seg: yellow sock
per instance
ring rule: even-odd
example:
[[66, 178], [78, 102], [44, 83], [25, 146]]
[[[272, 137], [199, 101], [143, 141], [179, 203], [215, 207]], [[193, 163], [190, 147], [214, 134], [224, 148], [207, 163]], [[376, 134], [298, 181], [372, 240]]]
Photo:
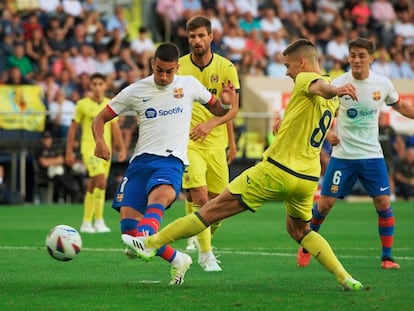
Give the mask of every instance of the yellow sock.
[[95, 207], [93, 203], [93, 194], [90, 192], [86, 192], [86, 194], [84, 200], [84, 208], [83, 221], [91, 223], [94, 212]]
[[[198, 250], [202, 253], [204, 253], [212, 250], [211, 241], [211, 230], [212, 229], [208, 228], [196, 235], [197, 240], [199, 244], [200, 249]], [[192, 206], [193, 207], [192, 209], [194, 213], [200, 209], [200, 206], [193, 203]]]
[[311, 231], [302, 239], [301, 244], [311, 255], [329, 271], [335, 275], [338, 282], [342, 284], [345, 279], [351, 277], [349, 273], [345, 269], [339, 261], [328, 243], [321, 235], [314, 231]]
[[180, 239], [190, 237], [196, 235], [208, 227], [195, 213], [179, 218], [173, 222], [168, 225], [156, 234], [147, 238], [146, 241], [146, 246], [158, 249], [167, 244], [171, 243]]
[[102, 220], [104, 211], [105, 197], [106, 189], [94, 188], [93, 195], [93, 203], [95, 207], [95, 220]]
[[193, 202], [191, 202], [186, 199], [185, 202], [185, 214], [187, 215], [192, 213], [193, 211]]
[[222, 226], [222, 222], [220, 221], [221, 222], [217, 222], [213, 224], [212, 224], [210, 228], [211, 228], [211, 237], [213, 237], [213, 236], [218, 229]]

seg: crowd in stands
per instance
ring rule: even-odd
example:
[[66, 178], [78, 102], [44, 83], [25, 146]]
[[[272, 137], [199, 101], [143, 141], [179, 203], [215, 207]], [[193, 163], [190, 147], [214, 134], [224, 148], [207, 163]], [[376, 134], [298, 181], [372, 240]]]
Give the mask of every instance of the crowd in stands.
[[[376, 59], [371, 69], [392, 79], [414, 79], [414, 15], [411, 1], [407, 0], [351, 0], [347, 1], [319, 0], [165, 0], [152, 1], [152, 15], [142, 19], [148, 23], [140, 26], [136, 37], [131, 36], [130, 26], [125, 13], [126, 8], [116, 4], [112, 12], [102, 14], [94, 0], [38, 0], [39, 8], [30, 10], [17, 10], [16, 1], [6, 0], [1, 3], [0, 37], [0, 84], [10, 84], [15, 85], [32, 84], [41, 86], [44, 91], [46, 104], [50, 110], [49, 121], [53, 126], [54, 134], [64, 138], [77, 100], [88, 95], [88, 80], [91, 73], [98, 72], [106, 75], [109, 86], [107, 96], [112, 98], [121, 88], [150, 74], [149, 61], [157, 43], [169, 40], [177, 44], [182, 54], [189, 52], [185, 29], [186, 20], [194, 15], [201, 14], [208, 16], [212, 22], [214, 39], [211, 50], [230, 59], [237, 67], [240, 75], [259, 75], [286, 78], [282, 52], [290, 42], [301, 37], [309, 39], [317, 45], [321, 56], [320, 61], [325, 72], [335, 77], [347, 70], [348, 41], [360, 36], [370, 38], [376, 42]], [[125, 137], [132, 137], [137, 123], [122, 119]]]

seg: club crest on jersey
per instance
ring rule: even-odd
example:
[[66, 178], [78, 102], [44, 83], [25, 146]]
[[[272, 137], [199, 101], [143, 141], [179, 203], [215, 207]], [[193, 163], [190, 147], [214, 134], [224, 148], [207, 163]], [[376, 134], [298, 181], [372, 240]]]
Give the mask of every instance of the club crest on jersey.
[[373, 100], [378, 101], [381, 99], [381, 95], [380, 91], [377, 91], [373, 92], [372, 96]]
[[122, 202], [123, 200], [124, 194], [117, 194], [116, 197], [116, 201], [118, 202]]
[[337, 193], [338, 191], [338, 186], [336, 185], [331, 185], [331, 193]]
[[210, 81], [213, 83], [217, 83], [219, 82], [219, 78], [218, 74], [212, 74], [210, 77]]
[[180, 98], [184, 97], [183, 88], [174, 88], [173, 90], [173, 94], [175, 98]]

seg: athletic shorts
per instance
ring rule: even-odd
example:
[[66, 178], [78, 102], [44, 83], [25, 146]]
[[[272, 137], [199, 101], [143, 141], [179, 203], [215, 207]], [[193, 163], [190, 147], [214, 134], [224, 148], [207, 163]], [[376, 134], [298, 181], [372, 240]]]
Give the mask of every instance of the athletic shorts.
[[258, 210], [260, 206], [269, 201], [284, 201], [287, 214], [292, 217], [306, 221], [310, 221], [312, 217], [312, 211], [314, 194], [317, 188], [317, 178], [308, 179], [296, 176], [290, 172], [274, 165], [268, 161], [264, 160], [243, 172], [230, 183], [228, 187], [229, 192], [233, 194], [240, 194], [240, 203], [248, 209], [254, 212]]
[[390, 195], [390, 188], [386, 164], [383, 158], [350, 160], [348, 159], [340, 159], [332, 157], [330, 160], [324, 176], [321, 195], [338, 198], [343, 198], [350, 193], [358, 178], [362, 185], [367, 192], [369, 196], [373, 197], [381, 195]]
[[99, 175], [104, 174], [106, 178], [108, 178], [111, 165], [111, 161], [107, 161], [103, 159], [97, 157], [93, 155], [86, 155], [86, 154], [82, 156], [82, 159], [87, 170], [89, 177], [94, 177]]
[[226, 150], [199, 150], [188, 148], [187, 154], [190, 165], [185, 170], [183, 177], [183, 189], [190, 189], [203, 186], [207, 186], [209, 192], [219, 194], [225, 189], [229, 181], [229, 171], [227, 161]]
[[159, 185], [170, 185], [174, 188], [177, 197], [181, 188], [182, 176], [184, 168], [183, 162], [179, 159], [173, 156], [166, 157], [148, 154], [144, 154], [134, 158], [129, 165], [115, 193], [112, 206], [115, 209], [119, 211], [121, 206], [127, 206], [132, 208], [144, 215], [147, 208], [148, 196], [152, 189]]

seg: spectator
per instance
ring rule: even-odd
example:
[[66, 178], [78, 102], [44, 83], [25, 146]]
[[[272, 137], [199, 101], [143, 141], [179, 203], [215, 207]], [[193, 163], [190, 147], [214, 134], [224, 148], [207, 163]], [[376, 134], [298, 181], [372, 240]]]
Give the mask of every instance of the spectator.
[[38, 29], [34, 29], [31, 38], [25, 41], [25, 46], [26, 54], [29, 58], [35, 70], [38, 69], [42, 58], [46, 58], [46, 62], [53, 54], [52, 50], [48, 44], [46, 39], [42, 31]]
[[64, 13], [68, 16], [74, 17], [76, 20], [81, 21], [84, 17], [84, 13], [81, 1], [77, 0], [62, 0], [62, 4]]
[[254, 27], [249, 34], [245, 42], [245, 51], [251, 55], [253, 66], [258, 71], [263, 73], [266, 67], [267, 63], [266, 57], [267, 55], [266, 45], [263, 39], [262, 39], [260, 30]]
[[[39, 174], [45, 179], [48, 178], [53, 180], [56, 186], [54, 189], [62, 189], [71, 195], [74, 202], [78, 202], [81, 200], [80, 195], [81, 194], [78, 183], [74, 180], [69, 171], [70, 169], [65, 166], [64, 153], [65, 151], [62, 145], [55, 142], [50, 132], [46, 131], [43, 135], [36, 151], [35, 156], [40, 168]], [[56, 201], [57, 192], [54, 196]]]
[[22, 25], [24, 32], [24, 39], [26, 40], [30, 40], [34, 31], [34, 30], [38, 30], [42, 32], [43, 34], [43, 29], [41, 25], [38, 20], [37, 14], [33, 12], [29, 14], [26, 20], [26, 21], [23, 22]]
[[73, 34], [67, 41], [71, 52], [71, 55], [74, 57], [79, 56], [81, 47], [83, 44], [87, 44], [86, 39], [86, 29], [84, 24], [83, 23], [80, 23], [76, 24], [74, 29]]
[[286, 73], [286, 68], [284, 64], [284, 60], [283, 55], [281, 51], [276, 51], [273, 55], [267, 66], [266, 71], [266, 72], [269, 77], [276, 78], [287, 78]]
[[86, 43], [82, 43], [80, 47], [79, 54], [73, 58], [73, 64], [75, 72], [78, 76], [82, 73], [84, 72], [90, 75], [91, 75], [96, 72], [95, 60], [93, 56], [94, 54], [93, 48]]
[[125, 17], [124, 16], [124, 8], [120, 5], [116, 5], [114, 9], [114, 14], [107, 20], [106, 27], [107, 32], [112, 36], [115, 29], [118, 29], [120, 32], [120, 36], [123, 40], [125, 38], [128, 32], [128, 23]]
[[387, 0], [374, 0], [371, 5], [372, 17], [374, 23], [372, 28], [374, 29], [380, 39], [380, 43], [387, 46], [392, 42], [394, 24], [397, 18], [394, 8], [391, 2]]
[[92, 12], [97, 12], [98, 14], [98, 7], [97, 2], [96, 4], [94, 0], [83, 0], [82, 5], [83, 10], [85, 14], [88, 14]]
[[[332, 36], [332, 31], [331, 29], [335, 26], [331, 23], [331, 27], [327, 27], [327, 25], [320, 17], [318, 12], [310, 11], [304, 12], [305, 20], [303, 25], [306, 30], [306, 37], [313, 36], [317, 39], [315, 43], [321, 45], [323, 48], [323, 52], [326, 50], [327, 43], [331, 40]], [[341, 21], [339, 15], [335, 20]]]
[[412, 5], [410, 0], [396, 0], [393, 5], [395, 13], [396, 13], [397, 17], [397, 19], [401, 19], [401, 13], [406, 12], [411, 16], [413, 16], [413, 12]]
[[223, 32], [216, 29], [217, 30], [212, 31], [213, 35], [213, 39], [211, 43], [211, 49], [213, 53], [216, 53], [226, 58], [228, 58], [230, 49], [229, 48], [224, 42], [223, 39]]
[[33, 67], [29, 58], [25, 53], [24, 47], [22, 44], [18, 44], [14, 46], [13, 54], [7, 57], [7, 68], [15, 67], [19, 68], [22, 76], [30, 80], [34, 77]]
[[254, 18], [253, 14], [249, 11], [245, 11], [242, 15], [239, 20], [239, 27], [242, 31], [244, 36], [246, 37], [255, 29], [259, 31], [261, 31], [261, 24], [259, 20], [259, 19]]
[[398, 187], [399, 191], [405, 200], [409, 200], [414, 193], [414, 148], [411, 147], [406, 150], [405, 157], [396, 163], [395, 168], [395, 175], [396, 187]]
[[279, 16], [285, 25], [290, 23], [290, 18], [292, 14], [295, 14], [299, 15], [299, 19], [303, 21], [303, 9], [301, 1], [297, 0], [281, 0], [280, 3], [279, 12]]
[[232, 26], [234, 25], [230, 26], [228, 32], [224, 35], [223, 40], [224, 43], [228, 46], [230, 51], [229, 56], [229, 60], [235, 64], [237, 67], [239, 63], [240, 64], [245, 47], [245, 38], [242, 33], [242, 30], [237, 26]]
[[76, 75], [73, 64], [71, 55], [69, 50], [66, 50], [62, 52], [59, 57], [54, 60], [51, 66], [51, 70], [53, 74], [57, 77], [59, 76], [63, 69], [64, 69], [68, 70], [69, 74], [69, 75], [72, 79], [76, 79]]
[[28, 79], [22, 75], [19, 67], [17, 66], [13, 66], [8, 69], [7, 81], [6, 79], [5, 84], [12, 85], [28, 85], [32, 84], [32, 80]]
[[78, 93], [77, 92], [75, 81], [72, 79], [70, 71], [66, 68], [62, 68], [62, 69], [59, 75], [58, 82], [60, 88], [64, 90], [68, 99], [74, 102], [75, 102], [80, 98]]
[[146, 27], [141, 26], [139, 29], [139, 37], [131, 41], [130, 45], [132, 54], [140, 68], [142, 68], [143, 74], [145, 76], [149, 75], [150, 71], [150, 60], [155, 50], [155, 45], [153, 41], [148, 37], [148, 33]]
[[345, 71], [342, 66], [342, 63], [338, 60], [334, 60], [331, 68], [328, 72], [329, 76], [333, 79], [334, 79], [340, 76], [345, 73]]
[[320, 0], [322, 1], [318, 1], [317, 8], [318, 6], [318, 12], [322, 22], [326, 24], [331, 24], [334, 20], [334, 19], [338, 17], [339, 13], [339, 9], [338, 4], [336, 1], [332, 0]]
[[68, 130], [70, 126], [75, 109], [75, 103], [67, 99], [64, 89], [60, 89], [57, 93], [55, 101], [50, 102], [48, 108], [50, 120], [53, 125], [53, 136], [57, 138], [60, 142], [65, 144], [66, 139]]
[[174, 41], [172, 36], [176, 31], [177, 27], [184, 19], [184, 6], [182, 0], [159, 0], [156, 4], [156, 12], [158, 16], [161, 20], [161, 26], [159, 31], [164, 38], [163, 42], [164, 41]]
[[91, 95], [91, 93], [89, 89], [90, 81], [89, 83], [90, 76], [91, 75], [85, 72], [82, 72], [79, 76], [78, 80], [76, 84], [76, 90], [80, 98], [87, 97]]
[[115, 28], [110, 35], [110, 39], [106, 46], [110, 52], [111, 57], [118, 57], [123, 49], [130, 46], [130, 44], [124, 37], [123, 39], [121, 31], [119, 28]]
[[114, 78], [116, 77], [116, 72], [114, 64], [114, 62], [110, 59], [108, 50], [104, 47], [100, 47], [97, 51], [97, 56], [95, 62], [95, 66], [96, 72], [100, 73], [105, 76], [111, 75], [113, 79]]
[[250, 12], [255, 19], [259, 17], [259, 13], [258, 8], [259, 8], [258, 1], [256, 0], [235, 0], [235, 5], [237, 9], [238, 14], [236, 15], [243, 15], [247, 12]]
[[266, 44], [267, 58], [272, 59], [275, 53], [281, 52], [285, 51], [284, 50], [288, 45], [288, 43], [286, 39], [282, 36], [281, 32], [274, 32], [270, 35], [272, 36], [267, 40]]
[[127, 80], [126, 73], [129, 71], [135, 71], [136, 75], [138, 76], [139, 71], [138, 67], [134, 61], [132, 57], [131, 49], [129, 47], [125, 47], [120, 51], [119, 60], [115, 62], [116, 75], [116, 79], [122, 82]]
[[413, 77], [413, 73], [409, 65], [404, 59], [402, 52], [397, 51], [399, 52], [395, 52], [392, 56], [392, 60], [390, 63], [390, 74], [392, 79], [408, 79]]
[[204, 15], [210, 20], [212, 27], [212, 33], [220, 35], [221, 38], [222, 36], [224, 31], [222, 21], [218, 16], [217, 10], [211, 7], [209, 7], [204, 9]]
[[395, 35], [403, 36], [404, 40], [404, 47], [406, 47], [414, 44], [414, 22], [412, 21], [413, 17], [408, 11], [404, 11], [399, 14], [400, 17], [396, 22], [394, 26], [394, 31]]
[[60, 28], [52, 28], [48, 34], [49, 34], [47, 42], [52, 50], [53, 56], [54, 59], [58, 58], [62, 55], [61, 54], [68, 50], [69, 50], [69, 45], [65, 38], [65, 33], [64, 29]]
[[371, 70], [376, 73], [388, 77], [386, 78], [391, 78], [391, 73], [390, 56], [387, 50], [384, 46], [380, 46], [377, 50], [377, 56], [376, 56], [374, 61], [371, 66]]
[[333, 38], [328, 43], [326, 48], [326, 52], [328, 71], [332, 68], [334, 62], [336, 61], [340, 62], [341, 66], [345, 71], [348, 65], [348, 56], [349, 52], [348, 47], [346, 40], [346, 35], [344, 31], [340, 31], [342, 32], [333, 33]]
[[52, 102], [56, 100], [57, 92], [58, 94], [59, 87], [58, 83], [56, 81], [55, 75], [50, 72], [45, 75], [45, 76], [44, 80], [38, 82], [38, 84], [42, 89], [45, 96], [46, 103], [47, 105]]
[[282, 37], [285, 37], [286, 34], [285, 34], [283, 25], [280, 19], [276, 15], [274, 8], [269, 6], [264, 8], [263, 12], [263, 16], [260, 20], [260, 28], [262, 32], [263, 38], [266, 41], [271, 38], [273, 33], [276, 32], [280, 33]]
[[102, 23], [100, 19], [100, 15], [98, 11], [91, 11], [86, 13], [86, 15], [84, 25], [85, 29], [86, 41], [87, 42], [91, 44], [93, 41], [95, 33], [99, 30], [102, 30], [104, 34], [106, 32], [105, 27], [103, 23]]
[[183, 15], [185, 20], [187, 20], [196, 15], [200, 15], [203, 14], [203, 9], [202, 4], [200, 0], [182, 0], [184, 9]]
[[351, 12], [351, 16], [353, 23], [354, 27], [358, 32], [361, 37], [365, 36], [367, 34], [371, 17], [371, 10], [366, 0], [359, 0], [356, 4], [352, 9]]

